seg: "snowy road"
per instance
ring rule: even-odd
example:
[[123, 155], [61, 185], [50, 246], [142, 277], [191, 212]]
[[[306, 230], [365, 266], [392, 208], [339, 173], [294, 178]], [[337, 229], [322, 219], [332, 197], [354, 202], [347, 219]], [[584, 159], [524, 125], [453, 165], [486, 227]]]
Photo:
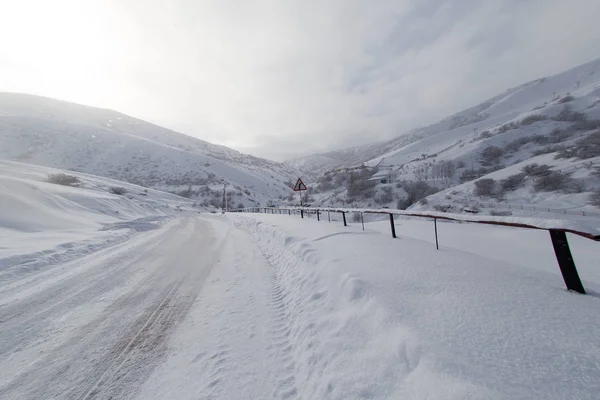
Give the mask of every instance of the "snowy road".
[[[352, 226], [272, 215], [178, 215], [152, 230], [139, 232], [126, 241], [67, 262], [6, 275], [0, 290], [0, 399], [286, 399], [518, 399], [597, 399], [600, 350], [597, 339], [599, 298], [566, 292], [555, 265], [528, 267], [526, 252], [522, 265], [450, 248], [432, 251], [431, 243], [401, 235], [395, 240], [388, 234]], [[597, 254], [596, 242], [583, 243], [578, 250], [589, 255]], [[515, 230], [516, 240], [544, 241], [548, 238], [523, 236]], [[597, 291], [595, 274], [585, 284]]]
[[208, 222], [196, 217], [187, 217], [172, 221], [159, 230], [142, 234], [127, 242], [45, 271], [2, 286], [0, 296], [0, 399], [59, 399], [128, 398], [165, 355], [167, 338], [187, 314], [211, 268], [217, 260], [220, 247], [226, 236], [226, 231], [217, 232]]

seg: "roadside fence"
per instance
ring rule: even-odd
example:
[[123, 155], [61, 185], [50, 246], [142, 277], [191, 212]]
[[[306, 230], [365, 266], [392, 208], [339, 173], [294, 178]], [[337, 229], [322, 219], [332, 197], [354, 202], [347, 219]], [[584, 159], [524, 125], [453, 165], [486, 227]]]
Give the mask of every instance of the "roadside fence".
[[401, 210], [351, 209], [327, 208], [290, 208], [256, 207], [232, 211], [234, 212], [259, 213], [298, 216], [302, 218], [314, 217], [319, 221], [336, 222], [334, 216], [341, 216], [341, 221], [344, 226], [348, 226], [347, 216], [351, 215], [355, 216], [359, 215], [362, 227], [365, 231], [364, 220], [364, 214], [385, 215], [389, 217], [391, 236], [397, 238], [395, 226], [395, 216], [401, 216], [423, 218], [430, 219], [433, 223], [436, 249], [439, 250], [439, 241], [437, 224], [438, 220], [461, 222], [540, 230], [548, 230], [559, 267], [567, 289], [583, 294], [586, 293], [575, 265], [566, 234], [571, 233], [600, 243], [600, 229], [591, 228], [571, 227], [567, 226], [571, 221], [564, 221], [563, 225], [557, 224], [555, 220], [528, 218], [481, 216], [435, 212], [417, 212]]

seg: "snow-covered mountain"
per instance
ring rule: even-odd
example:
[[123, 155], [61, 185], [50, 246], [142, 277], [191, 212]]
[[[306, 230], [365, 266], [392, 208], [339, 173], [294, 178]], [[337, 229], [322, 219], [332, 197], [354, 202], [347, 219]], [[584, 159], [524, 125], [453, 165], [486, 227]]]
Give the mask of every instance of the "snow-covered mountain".
[[[444, 192], [431, 198], [436, 201], [418, 206], [424, 208], [460, 208], [475, 202], [510, 202], [520, 204], [539, 204], [554, 208], [588, 207], [588, 199], [600, 189], [600, 131], [600, 58], [554, 76], [539, 79], [511, 89], [476, 106], [458, 113], [430, 126], [413, 130], [391, 141], [359, 147], [293, 160], [288, 164], [298, 167], [314, 166], [311, 170], [317, 176], [314, 195], [316, 203], [328, 205], [353, 204], [358, 206], [379, 205], [396, 206], [402, 202], [405, 207], [434, 192]], [[532, 162], [544, 165], [544, 175], [531, 175], [521, 170]], [[487, 195], [477, 189], [475, 181], [482, 178], [495, 180]], [[414, 197], [408, 194], [414, 189], [408, 186], [417, 182], [426, 183]], [[555, 185], [543, 184], [542, 179], [556, 179], [562, 182]], [[517, 174], [512, 183], [502, 181]], [[351, 180], [355, 190], [349, 190]], [[358, 179], [363, 181], [362, 186], [357, 184]]]
[[200, 203], [222, 204], [223, 182], [229, 185], [228, 192], [234, 207], [238, 205], [265, 204], [275, 198], [291, 194], [287, 183], [296, 179], [297, 174], [291, 167], [240, 153], [227, 147], [215, 145], [114, 111], [84, 106], [52, 99], [24, 94], [0, 93], [0, 158], [38, 165], [77, 171], [113, 178], [158, 189], [179, 193], [188, 197], [197, 198]]

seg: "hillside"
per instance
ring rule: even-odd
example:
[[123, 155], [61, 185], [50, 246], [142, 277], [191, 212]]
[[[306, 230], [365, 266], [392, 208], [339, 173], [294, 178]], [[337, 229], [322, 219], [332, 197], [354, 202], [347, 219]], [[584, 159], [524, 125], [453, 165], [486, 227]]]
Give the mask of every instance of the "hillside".
[[[313, 182], [313, 199], [316, 204], [370, 206], [381, 205], [405, 208], [436, 192], [443, 192], [413, 207], [430, 208], [435, 207], [457, 211], [490, 202], [505, 204], [530, 204], [562, 209], [575, 208], [598, 211], [599, 202], [589, 200], [600, 188], [598, 165], [600, 159], [600, 59], [554, 76], [540, 79], [511, 89], [482, 103], [427, 127], [416, 129], [392, 141], [315, 156], [328, 160], [312, 171], [322, 174]], [[543, 165], [541, 174], [523, 172], [523, 168], [534, 163]], [[494, 179], [483, 192], [476, 189], [475, 180], [482, 179]], [[294, 160], [290, 165], [303, 166], [303, 160]], [[333, 169], [325, 170], [333, 164]], [[510, 177], [513, 181], [503, 181]]]
[[31, 95], [7, 93], [0, 93], [0, 159], [19, 161], [32, 164], [83, 172], [117, 179], [162, 190], [174, 192], [196, 199], [201, 203], [218, 205], [222, 203], [223, 182], [229, 185], [228, 191], [235, 206], [240, 205], [265, 204], [273, 198], [291, 194], [286, 182], [296, 179], [297, 174], [293, 169], [284, 165], [240, 153], [227, 147], [214, 145], [114, 111], [89, 107]]

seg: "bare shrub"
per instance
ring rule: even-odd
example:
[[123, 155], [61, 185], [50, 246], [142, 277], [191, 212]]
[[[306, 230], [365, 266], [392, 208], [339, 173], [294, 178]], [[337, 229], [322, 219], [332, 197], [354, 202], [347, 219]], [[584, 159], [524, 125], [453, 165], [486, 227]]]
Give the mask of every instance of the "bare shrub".
[[504, 150], [496, 146], [488, 146], [482, 151], [481, 156], [481, 163], [486, 166], [490, 166], [498, 163], [500, 159], [504, 154]]
[[397, 208], [400, 209], [404, 209], [421, 200], [429, 195], [437, 192], [437, 188], [430, 186], [426, 183], [421, 181], [415, 182], [408, 182], [404, 185], [404, 189], [407, 193], [407, 197], [403, 200], [399, 200]]
[[561, 145], [550, 145], [552, 146], [548, 146], [535, 150], [532, 154], [533, 156], [537, 156], [545, 154], [553, 153], [558, 152], [565, 150], [565, 146]]
[[508, 143], [505, 148], [505, 151], [511, 153], [518, 151], [522, 146], [533, 141], [533, 138], [530, 136], [526, 136], [514, 140]]
[[587, 188], [587, 184], [585, 180], [581, 179], [572, 179], [570, 182], [569, 192], [577, 193], [581, 193], [585, 192]]
[[600, 120], [594, 119], [592, 120], [588, 120], [578, 121], [574, 123], [570, 128], [576, 131], [587, 131], [596, 129], [600, 129]]
[[559, 152], [556, 158], [572, 158], [587, 159], [595, 157], [600, 155], [600, 130], [591, 134], [584, 138], [577, 141], [573, 146], [563, 150]]
[[436, 211], [443, 212], [447, 212], [451, 210], [452, 208], [452, 206], [450, 205], [434, 205], [433, 208]]
[[526, 174], [524, 173], [519, 173], [510, 176], [504, 179], [500, 182], [502, 191], [512, 191], [516, 190], [524, 185]]
[[536, 163], [532, 163], [522, 168], [522, 172], [526, 174], [528, 176], [534, 177], [546, 175], [550, 173], [551, 171], [550, 166], [544, 164], [540, 165]]
[[478, 178], [480, 176], [477, 171], [471, 170], [464, 170], [459, 177], [459, 181], [462, 183], [468, 182]]
[[393, 192], [391, 187], [387, 187], [383, 188], [382, 193], [375, 198], [375, 202], [378, 204], [385, 204], [389, 203], [393, 201]]
[[358, 198], [367, 199], [372, 198], [374, 194], [374, 189], [378, 182], [375, 180], [369, 180], [373, 175], [375, 171], [374, 170], [365, 168], [356, 172], [352, 172], [348, 175], [347, 184], [347, 194], [350, 201]]
[[124, 187], [120, 187], [114, 186], [109, 188], [109, 192], [116, 195], [123, 195], [128, 192], [127, 191]]
[[561, 121], [574, 122], [583, 121], [587, 120], [587, 116], [584, 114], [579, 112], [573, 111], [569, 105], [565, 105], [557, 115], [553, 119], [557, 121]]
[[547, 174], [541, 175], [535, 177], [534, 184], [534, 188], [536, 192], [545, 192], [561, 190], [568, 190], [571, 183], [572, 179], [569, 174], [564, 173], [557, 171], [551, 171]]
[[351, 217], [351, 221], [356, 223], [361, 222], [361, 213], [357, 212], [353, 212]]
[[497, 182], [493, 179], [487, 178], [486, 179], [482, 179], [475, 181], [475, 187], [474, 194], [479, 197], [490, 196], [494, 195], [496, 191]]
[[192, 189], [191, 185], [187, 188], [183, 190], [175, 192], [176, 195], [187, 198], [191, 198], [192, 197], [194, 193]]
[[67, 186], [76, 187], [81, 185], [80, 179], [74, 176], [61, 173], [56, 174], [50, 174], [47, 178], [47, 182], [60, 185]]
[[541, 121], [548, 119], [546, 116], [539, 114], [535, 114], [527, 117], [522, 120], [521, 119], [520, 125], [525, 126], [530, 125], [536, 122]]

